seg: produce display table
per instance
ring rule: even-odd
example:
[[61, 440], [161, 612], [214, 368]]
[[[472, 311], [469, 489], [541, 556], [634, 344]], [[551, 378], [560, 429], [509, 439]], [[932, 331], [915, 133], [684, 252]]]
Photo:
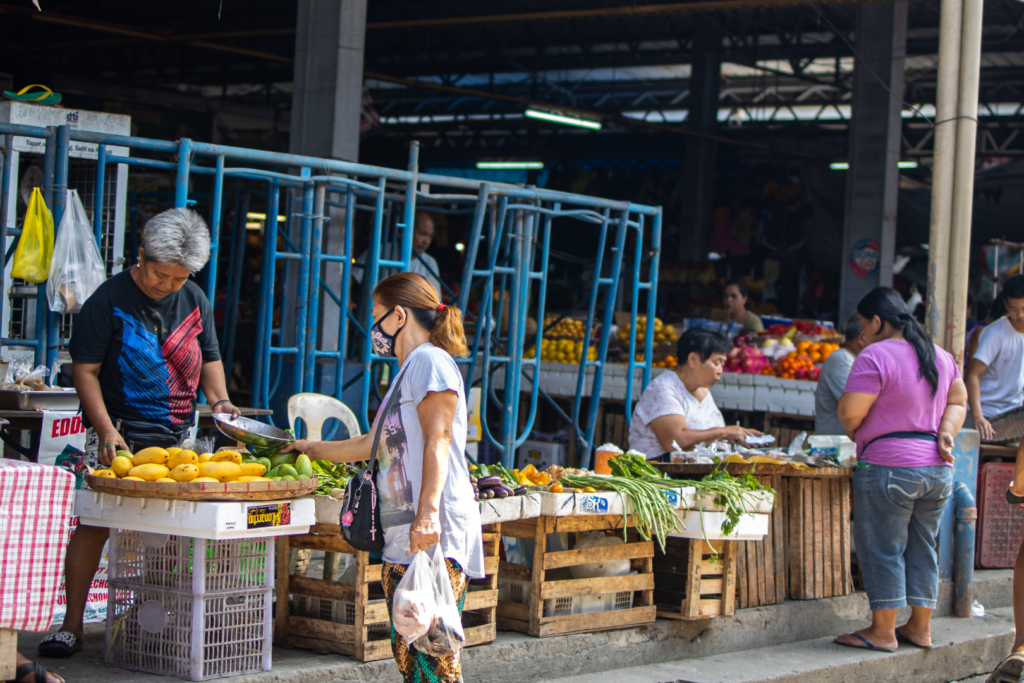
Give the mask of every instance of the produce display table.
[[[642, 541], [635, 529], [628, 530], [625, 544], [558, 551], [548, 549], [548, 533], [568, 533], [572, 539], [576, 534], [589, 531], [611, 531], [621, 535], [633, 524], [627, 515], [596, 515], [546, 516], [502, 524], [501, 532], [503, 536], [532, 541], [534, 545], [532, 565], [500, 562], [499, 573], [503, 584], [497, 607], [498, 627], [542, 637], [618, 629], [653, 623], [658, 615], [654, 604], [653, 541]], [[578, 565], [629, 559], [632, 573], [626, 576], [573, 579], [567, 568]]]
[[[850, 487], [853, 470], [845, 468], [820, 468], [798, 469], [785, 465], [729, 463], [723, 466], [733, 476], [752, 471], [761, 484], [770, 485], [777, 493], [768, 533], [762, 541], [739, 541], [736, 555], [739, 608], [781, 603], [785, 599], [811, 599], [847, 595], [853, 592], [851, 565], [850, 519]], [[661, 470], [677, 478], [699, 479], [712, 471], [716, 466], [661, 463], [653, 463]]]
[[[9, 422], [8, 428], [12, 430], [38, 430], [42, 424], [42, 412], [33, 410], [0, 410], [0, 418]], [[211, 428], [215, 427], [211, 408], [206, 404], [200, 404], [196, 407], [199, 414], [199, 428]], [[274, 414], [272, 410], [245, 407], [239, 409], [243, 417], [254, 417]]]

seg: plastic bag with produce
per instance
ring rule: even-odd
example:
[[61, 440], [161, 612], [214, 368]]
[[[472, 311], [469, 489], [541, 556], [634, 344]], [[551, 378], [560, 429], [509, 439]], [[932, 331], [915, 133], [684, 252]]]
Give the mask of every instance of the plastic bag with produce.
[[418, 550], [396, 589], [392, 603], [392, 620], [396, 632], [406, 641], [407, 645], [411, 645], [427, 633], [437, 610], [435, 599], [433, 568], [429, 559], [425, 552]]
[[415, 642], [415, 647], [426, 654], [437, 657], [456, 655], [460, 653], [465, 643], [465, 636], [458, 607], [444, 558], [439, 544], [434, 546], [432, 566], [433, 578], [433, 593], [436, 609], [426, 633]]

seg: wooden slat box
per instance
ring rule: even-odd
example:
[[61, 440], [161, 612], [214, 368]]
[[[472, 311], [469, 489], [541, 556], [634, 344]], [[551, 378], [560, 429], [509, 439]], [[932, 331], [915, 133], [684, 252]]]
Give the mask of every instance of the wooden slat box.
[[658, 618], [693, 620], [732, 616], [736, 607], [736, 551], [740, 542], [669, 537], [667, 541], [665, 553], [656, 548], [654, 562], [655, 588], [654, 595]]
[[822, 478], [782, 477], [787, 489], [786, 505], [789, 588], [787, 596], [794, 599], [812, 599], [848, 595], [853, 592], [851, 569], [850, 524], [850, 479], [846, 477]]

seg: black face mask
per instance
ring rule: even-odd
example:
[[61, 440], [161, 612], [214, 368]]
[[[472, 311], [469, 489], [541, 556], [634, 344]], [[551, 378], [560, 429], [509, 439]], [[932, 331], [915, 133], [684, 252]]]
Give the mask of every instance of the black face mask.
[[375, 322], [370, 331], [371, 343], [373, 351], [379, 356], [383, 358], [391, 358], [396, 356], [395, 349], [395, 341], [402, 328], [398, 328], [393, 335], [387, 334], [381, 327], [382, 322], [396, 310], [393, 308], [379, 320]]

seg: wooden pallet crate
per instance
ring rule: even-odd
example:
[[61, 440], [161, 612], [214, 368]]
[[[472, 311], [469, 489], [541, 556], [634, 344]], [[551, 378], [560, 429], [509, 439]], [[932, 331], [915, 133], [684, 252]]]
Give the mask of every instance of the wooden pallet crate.
[[655, 588], [654, 596], [658, 618], [693, 620], [732, 616], [736, 608], [736, 597], [737, 541], [729, 541], [680, 538], [667, 538], [665, 553], [656, 550], [654, 561]]
[[783, 493], [783, 480], [780, 474], [755, 476], [761, 484], [771, 486], [776, 493], [775, 505], [771, 514], [768, 534], [760, 541], [737, 541], [736, 556], [737, 576], [737, 608], [741, 609], [783, 603], [787, 594], [788, 560], [786, 549], [786, 524], [785, 507], [786, 497]]
[[[320, 524], [312, 526], [308, 535], [279, 537], [277, 545], [276, 572], [277, 601], [275, 619], [275, 645], [348, 655], [361, 662], [381, 660], [392, 657], [388, 612], [381, 582], [382, 564], [372, 564], [368, 553], [356, 550], [345, 541], [337, 525]], [[463, 619], [467, 647], [489, 643], [496, 638], [497, 576], [501, 524], [483, 526], [483, 537], [486, 577], [481, 580], [471, 580], [465, 596]], [[294, 571], [290, 565], [291, 549], [326, 551], [325, 568], [335, 566], [337, 554], [353, 555], [356, 563], [356, 582], [348, 583], [305, 576], [301, 563]], [[349, 603], [354, 606], [352, 623], [340, 623], [335, 620], [318, 619], [294, 614], [289, 600], [282, 596], [298, 596]]]
[[[502, 524], [501, 533], [505, 536], [534, 542], [533, 565], [526, 565], [500, 562], [499, 576], [530, 583], [528, 603], [498, 600], [498, 627], [540, 637], [618, 629], [654, 623], [657, 615], [653, 602], [654, 579], [653, 572], [653, 542], [642, 540], [626, 517], [619, 515], [585, 515], [565, 517], [543, 517]], [[580, 614], [544, 616], [545, 601], [549, 599], [586, 597], [625, 592], [633, 592], [631, 608]], [[626, 534], [626, 543], [620, 545], [558, 551], [547, 550], [548, 533], [568, 533], [572, 546], [576, 535], [595, 530]], [[587, 579], [572, 579], [567, 568], [575, 565], [629, 559], [633, 575]]]
[[846, 476], [819, 478], [783, 476], [786, 494], [785, 509], [788, 556], [788, 586], [787, 597], [794, 599], [815, 599], [852, 594], [853, 590], [851, 567], [850, 523], [850, 478]]

